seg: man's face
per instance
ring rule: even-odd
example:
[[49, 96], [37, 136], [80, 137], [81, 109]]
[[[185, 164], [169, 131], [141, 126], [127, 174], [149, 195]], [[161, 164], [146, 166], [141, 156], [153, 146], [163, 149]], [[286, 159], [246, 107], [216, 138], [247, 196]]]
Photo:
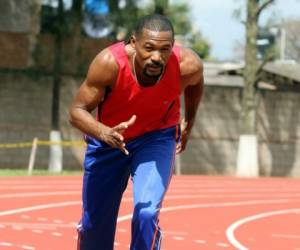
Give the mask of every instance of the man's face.
[[148, 29], [144, 29], [142, 33], [139, 37], [134, 37], [132, 43], [133, 47], [135, 47], [136, 53], [136, 61], [138, 68], [142, 69], [144, 76], [149, 77], [156, 77], [161, 75], [163, 70], [166, 65], [169, 58], [171, 54], [173, 45], [173, 39], [171, 31], [153, 31]]

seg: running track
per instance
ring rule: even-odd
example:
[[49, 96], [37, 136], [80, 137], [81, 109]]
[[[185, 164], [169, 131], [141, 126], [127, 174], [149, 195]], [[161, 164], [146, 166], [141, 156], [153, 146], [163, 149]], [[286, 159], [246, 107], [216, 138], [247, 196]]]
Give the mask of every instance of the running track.
[[[229, 177], [187, 176], [173, 177], [172, 182], [161, 211], [160, 224], [163, 230], [163, 239], [162, 250], [216, 250], [220, 249], [261, 250], [300, 250], [300, 181], [295, 179], [272, 178], [244, 179]], [[0, 250], [75, 250], [77, 237], [75, 228], [81, 212], [81, 176], [71, 177], [13, 177], [0, 178]], [[125, 193], [119, 216], [115, 246], [115, 250], [127, 250], [130, 238], [130, 222], [132, 205], [131, 190], [130, 184]]]

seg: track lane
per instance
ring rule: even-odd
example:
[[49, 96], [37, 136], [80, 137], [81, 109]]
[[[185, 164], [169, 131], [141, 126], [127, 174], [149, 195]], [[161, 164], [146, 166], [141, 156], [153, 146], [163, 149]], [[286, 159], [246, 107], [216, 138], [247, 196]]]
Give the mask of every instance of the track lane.
[[[164, 236], [162, 250], [227, 249], [236, 249], [226, 234], [226, 230], [237, 221], [270, 211], [283, 210], [300, 207], [300, 186], [297, 180], [293, 179], [270, 178], [254, 179], [241, 179], [230, 177], [182, 176], [173, 178], [161, 211], [161, 224]], [[0, 179], [0, 250], [23, 249], [53, 250], [61, 249], [61, 242], [71, 250], [76, 248], [76, 233], [75, 226], [80, 215], [81, 207], [81, 177], [38, 177], [10, 178]], [[300, 249], [299, 239], [297, 231], [288, 229], [295, 228], [300, 228], [296, 221], [300, 221], [296, 214], [281, 216], [252, 221], [236, 229], [235, 233], [241, 242], [245, 242], [254, 250], [273, 250], [263, 239], [261, 232], [269, 232], [265, 236], [277, 246], [284, 246], [286, 250], [293, 250]], [[115, 249], [128, 249], [130, 234], [130, 220], [132, 208], [131, 187], [130, 185], [124, 195], [123, 202], [121, 206], [115, 244]], [[275, 230], [275, 225], [279, 224], [285, 222], [280, 230]], [[17, 213], [7, 213], [7, 211], [20, 211]], [[270, 230], [264, 225], [273, 225]], [[56, 204], [47, 208], [47, 204]], [[46, 244], [50, 238], [51, 244]], [[30, 210], [30, 206], [37, 209]], [[19, 210], [27, 207], [27, 210]]]

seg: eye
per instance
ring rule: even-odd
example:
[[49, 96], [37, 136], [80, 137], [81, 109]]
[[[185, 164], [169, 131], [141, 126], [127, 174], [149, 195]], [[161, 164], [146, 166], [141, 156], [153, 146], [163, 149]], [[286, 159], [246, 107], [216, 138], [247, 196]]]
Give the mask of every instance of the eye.
[[150, 46], [146, 46], [145, 49], [146, 51], [151, 52], [153, 49], [154, 48]]
[[170, 50], [170, 48], [166, 47], [168, 48], [162, 48], [161, 51], [165, 53], [169, 52]]

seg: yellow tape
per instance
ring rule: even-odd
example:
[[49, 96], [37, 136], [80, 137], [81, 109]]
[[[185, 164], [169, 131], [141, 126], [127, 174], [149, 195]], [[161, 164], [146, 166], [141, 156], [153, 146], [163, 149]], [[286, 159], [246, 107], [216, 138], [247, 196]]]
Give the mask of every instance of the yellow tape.
[[18, 148], [31, 147], [33, 143], [31, 142], [24, 142], [22, 143], [18, 143], [4, 144], [0, 144], [0, 148]]
[[51, 141], [38, 141], [38, 145], [46, 146], [55, 145], [60, 145], [65, 147], [76, 146], [83, 146], [87, 144], [83, 141], [63, 141], [59, 142]]
[[[59, 142], [51, 141], [46, 141], [38, 140], [37, 145], [44, 146], [56, 145], [60, 145], [64, 147], [81, 146], [85, 146], [86, 144], [85, 142], [81, 140], [75, 141], [63, 141]], [[1, 144], [0, 145], [0, 149], [3, 148], [19, 148], [32, 147], [33, 143], [34, 142], [22, 142], [20, 143]]]

